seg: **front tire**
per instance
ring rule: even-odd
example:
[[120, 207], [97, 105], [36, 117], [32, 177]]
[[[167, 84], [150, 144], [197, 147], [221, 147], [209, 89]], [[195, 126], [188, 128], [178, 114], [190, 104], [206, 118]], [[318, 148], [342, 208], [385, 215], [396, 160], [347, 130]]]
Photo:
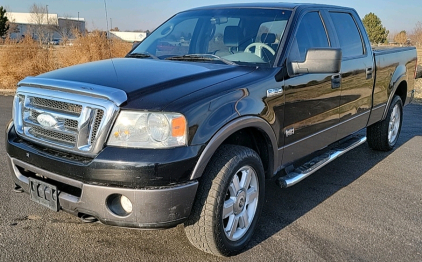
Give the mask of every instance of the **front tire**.
[[367, 139], [369, 147], [375, 150], [384, 151], [388, 151], [392, 149], [396, 144], [401, 130], [403, 114], [403, 106], [402, 101], [400, 97], [396, 95], [393, 99], [389, 107], [387, 115], [385, 119], [372, 125], [367, 128]]
[[190, 217], [185, 223], [185, 232], [192, 245], [205, 252], [221, 256], [228, 256], [237, 254], [244, 248], [251, 238], [261, 212], [264, 201], [265, 189], [265, 179], [263, 165], [257, 153], [251, 149], [244, 146], [222, 145], [212, 158], [200, 180], [198, 191]]

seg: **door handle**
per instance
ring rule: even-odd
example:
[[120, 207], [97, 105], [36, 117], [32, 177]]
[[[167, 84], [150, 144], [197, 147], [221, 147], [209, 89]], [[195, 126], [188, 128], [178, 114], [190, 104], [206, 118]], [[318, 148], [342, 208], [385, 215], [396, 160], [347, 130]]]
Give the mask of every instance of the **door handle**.
[[366, 67], [366, 78], [367, 80], [372, 78], [373, 73], [373, 69], [372, 67], [368, 67], [367, 69]]
[[341, 75], [339, 74], [335, 74], [337, 75], [332, 75], [331, 80], [331, 88], [334, 89], [339, 88], [341, 85]]

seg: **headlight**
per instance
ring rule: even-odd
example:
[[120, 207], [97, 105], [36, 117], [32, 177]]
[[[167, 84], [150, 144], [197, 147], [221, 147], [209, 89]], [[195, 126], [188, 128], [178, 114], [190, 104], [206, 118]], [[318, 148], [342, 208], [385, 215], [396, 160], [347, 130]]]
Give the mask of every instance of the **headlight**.
[[172, 147], [183, 146], [187, 144], [187, 125], [185, 117], [183, 115], [176, 113], [156, 113], [127, 111], [121, 111], [115, 123], [107, 143], [109, 145], [123, 147], [148, 148], [168, 148]]

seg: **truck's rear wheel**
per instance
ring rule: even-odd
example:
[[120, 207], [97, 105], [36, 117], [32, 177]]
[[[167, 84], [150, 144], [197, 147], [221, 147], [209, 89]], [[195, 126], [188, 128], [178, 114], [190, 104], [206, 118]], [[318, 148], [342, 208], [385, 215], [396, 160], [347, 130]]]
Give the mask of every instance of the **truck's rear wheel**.
[[367, 140], [370, 148], [375, 150], [388, 151], [394, 147], [397, 142], [401, 129], [402, 123], [403, 109], [403, 105], [401, 100], [399, 96], [395, 96], [392, 101], [388, 110], [387, 115], [385, 119], [372, 125], [367, 128]]
[[191, 244], [203, 251], [216, 255], [230, 256], [239, 253], [245, 246], [251, 238], [263, 206], [265, 190], [265, 178], [262, 163], [256, 152], [243, 146], [224, 145], [215, 153], [201, 179], [191, 216], [185, 224], [185, 232]]

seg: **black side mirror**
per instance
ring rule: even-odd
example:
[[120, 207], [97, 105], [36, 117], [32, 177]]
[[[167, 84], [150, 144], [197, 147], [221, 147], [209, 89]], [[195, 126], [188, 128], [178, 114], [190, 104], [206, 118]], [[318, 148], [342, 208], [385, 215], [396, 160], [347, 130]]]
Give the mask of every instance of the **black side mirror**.
[[341, 49], [331, 48], [317, 48], [313, 49], [309, 49], [306, 54], [305, 62], [290, 62], [291, 72], [296, 75], [296, 74], [319, 73], [339, 73], [341, 69], [342, 52]]

